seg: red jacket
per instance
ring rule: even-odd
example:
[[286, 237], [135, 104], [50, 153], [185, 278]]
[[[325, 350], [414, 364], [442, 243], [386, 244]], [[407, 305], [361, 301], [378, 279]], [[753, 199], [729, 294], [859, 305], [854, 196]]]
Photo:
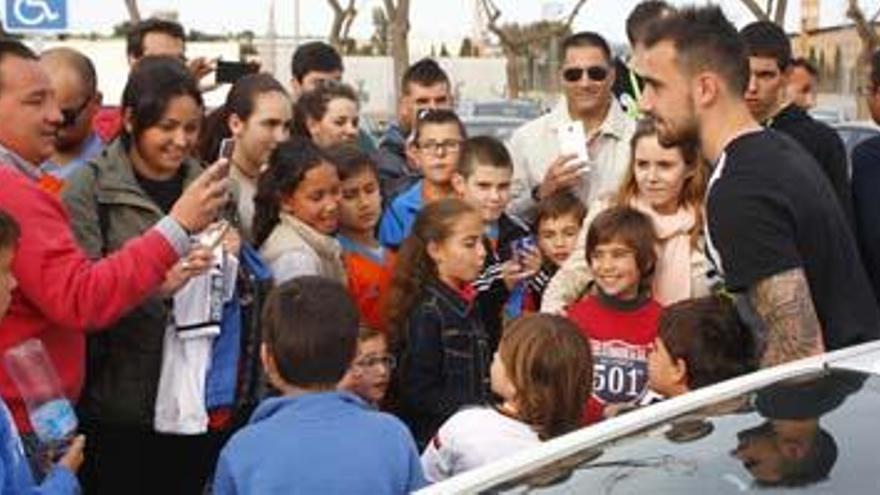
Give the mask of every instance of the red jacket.
[[[35, 336], [43, 342], [57, 371], [65, 394], [75, 402], [81, 390], [85, 365], [85, 331], [105, 328], [139, 304], [159, 287], [168, 271], [178, 259], [178, 255], [169, 241], [157, 229], [152, 229], [142, 236], [131, 241], [121, 250], [97, 262], [90, 261], [76, 242], [70, 229], [68, 215], [59, 199], [39, 188], [37, 183], [14, 168], [0, 165], [0, 208], [17, 220], [21, 228], [21, 236], [13, 265], [13, 273], [19, 284], [6, 317], [0, 321], [0, 355], [14, 345]], [[31, 431], [31, 427], [16, 387], [8, 376], [4, 367], [0, 366], [0, 394], [9, 406], [20, 431]]]

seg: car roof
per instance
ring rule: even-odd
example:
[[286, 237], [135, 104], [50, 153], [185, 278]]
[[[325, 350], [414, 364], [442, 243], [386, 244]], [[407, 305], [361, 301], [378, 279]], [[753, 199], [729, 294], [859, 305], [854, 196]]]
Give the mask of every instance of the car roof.
[[588, 447], [617, 439], [701, 408], [786, 380], [816, 373], [831, 368], [876, 375], [880, 375], [880, 341], [860, 345], [762, 370], [708, 387], [623, 415], [602, 422], [549, 441], [535, 447], [423, 489], [419, 494], [473, 493], [481, 491], [526, 472], [580, 452]]

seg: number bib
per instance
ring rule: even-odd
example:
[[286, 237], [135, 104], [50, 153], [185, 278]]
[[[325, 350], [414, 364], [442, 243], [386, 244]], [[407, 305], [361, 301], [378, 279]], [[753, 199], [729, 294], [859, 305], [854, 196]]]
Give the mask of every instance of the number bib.
[[645, 392], [647, 385], [647, 358], [648, 348], [619, 341], [593, 341], [594, 369], [593, 396], [604, 404], [611, 404], [632, 402], [640, 398]]

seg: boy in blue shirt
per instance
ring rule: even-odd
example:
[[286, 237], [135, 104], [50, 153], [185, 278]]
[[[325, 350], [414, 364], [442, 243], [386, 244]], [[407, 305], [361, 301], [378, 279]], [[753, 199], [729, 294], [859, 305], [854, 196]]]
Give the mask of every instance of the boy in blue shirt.
[[[75, 475], [82, 463], [85, 438], [81, 435], [75, 438], [59, 461], [48, 473], [40, 485], [36, 484], [19, 435], [8, 409], [0, 399], [0, 494], [72, 494], [79, 493], [79, 484]], [[0, 321], [4, 317], [9, 307], [12, 292], [17, 285], [12, 273], [12, 264], [20, 232], [18, 225], [13, 218], [0, 210]]]
[[458, 164], [462, 146], [466, 136], [465, 128], [458, 117], [452, 110], [437, 109], [422, 111], [417, 118], [413, 135], [407, 145], [407, 153], [418, 166], [423, 177], [411, 186], [392, 199], [384, 212], [379, 225], [379, 241], [385, 246], [396, 250], [409, 234], [416, 217], [425, 204], [454, 195], [452, 180]]
[[249, 424], [233, 436], [220, 454], [214, 484], [214, 494], [282, 494], [303, 493], [392, 494], [409, 493], [425, 484], [415, 444], [406, 426], [394, 417], [374, 410], [360, 398], [349, 392], [337, 391], [336, 386], [355, 358], [359, 322], [357, 310], [345, 288], [339, 283], [325, 278], [308, 276], [296, 278], [275, 289], [266, 301], [261, 356], [268, 379], [283, 395], [264, 400], [254, 413]]

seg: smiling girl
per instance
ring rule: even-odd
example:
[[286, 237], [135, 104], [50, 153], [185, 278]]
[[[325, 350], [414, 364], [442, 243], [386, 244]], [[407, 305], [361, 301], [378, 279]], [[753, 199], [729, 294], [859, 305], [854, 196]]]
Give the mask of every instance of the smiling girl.
[[338, 227], [341, 183], [337, 169], [311, 141], [301, 138], [295, 138], [276, 147], [270, 158], [268, 170], [262, 175], [258, 184], [253, 231], [254, 241], [273, 273], [275, 284], [281, 284], [297, 276], [318, 275], [334, 279], [345, 284], [346, 276], [341, 257], [342, 251], [338, 242], [332, 237]]
[[[708, 263], [703, 250], [702, 230], [703, 220], [703, 204], [706, 186], [706, 167], [693, 147], [664, 148], [659, 144], [654, 124], [648, 119], [639, 122], [632, 140], [632, 159], [623, 184], [616, 197], [592, 204], [581, 228], [577, 244], [583, 247], [590, 225], [600, 212], [612, 206], [623, 205], [635, 208], [650, 218], [657, 236], [656, 248], [658, 255], [653, 291], [654, 297], [665, 306], [688, 298], [705, 296], [710, 292], [706, 275]], [[559, 313], [583, 294], [593, 277], [582, 249], [577, 249], [561, 267], [544, 292], [541, 309], [546, 312]]]
[[309, 138], [316, 145], [322, 149], [341, 144], [353, 144], [357, 141], [359, 121], [357, 93], [349, 86], [341, 83], [331, 82], [326, 82], [313, 91], [306, 92], [297, 100], [294, 113], [293, 128], [293, 135]]

